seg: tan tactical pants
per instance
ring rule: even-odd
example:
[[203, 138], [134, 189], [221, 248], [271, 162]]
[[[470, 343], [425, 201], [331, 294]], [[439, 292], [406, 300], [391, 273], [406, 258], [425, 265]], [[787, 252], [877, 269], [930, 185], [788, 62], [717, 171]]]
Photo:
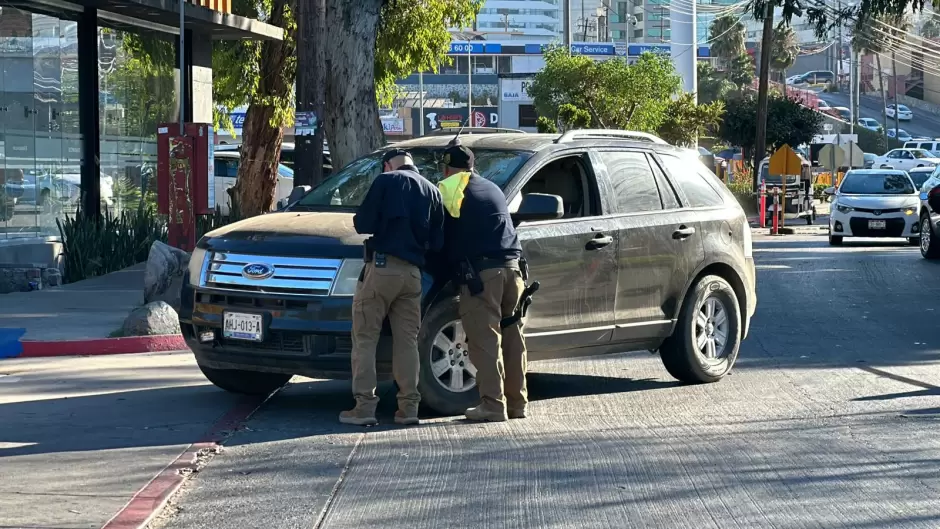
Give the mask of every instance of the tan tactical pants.
[[376, 366], [376, 350], [385, 316], [389, 317], [393, 338], [393, 375], [399, 387], [397, 396], [399, 409], [416, 415], [420, 399], [417, 387], [419, 368], [417, 337], [420, 325], [421, 275], [418, 267], [392, 256], [386, 256], [386, 266], [382, 268], [376, 267], [374, 262], [365, 264], [363, 279], [358, 283], [353, 302], [352, 329], [352, 386], [357, 405], [373, 412], [379, 400], [375, 393], [377, 383]]
[[505, 411], [507, 406], [512, 409], [524, 409], [527, 403], [526, 373], [527, 365], [527, 354], [522, 331], [522, 322], [500, 330], [500, 320], [513, 314], [524, 289], [524, 283], [519, 271], [506, 268], [482, 270], [480, 275], [484, 288], [483, 292], [473, 297], [465, 285], [461, 287], [459, 310], [463, 326], [467, 336], [471, 363], [477, 368], [476, 378], [481, 398], [481, 405], [486, 409], [494, 411]]

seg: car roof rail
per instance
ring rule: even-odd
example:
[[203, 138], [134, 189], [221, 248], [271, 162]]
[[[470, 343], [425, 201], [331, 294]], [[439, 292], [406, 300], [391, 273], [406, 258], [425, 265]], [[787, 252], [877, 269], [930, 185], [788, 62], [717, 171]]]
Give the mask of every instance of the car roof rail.
[[649, 142], [658, 144], [669, 145], [666, 141], [655, 135], [643, 132], [612, 129], [581, 129], [579, 130], [569, 130], [556, 139], [554, 143], [566, 143], [580, 139], [599, 138], [610, 138]]
[[[460, 134], [479, 134], [502, 133], [525, 133], [525, 131], [516, 129], [491, 127], [464, 127], [460, 129]], [[450, 128], [446, 129], [442, 128], [430, 132], [424, 135], [427, 136], [448, 135], [454, 133], [454, 129]]]

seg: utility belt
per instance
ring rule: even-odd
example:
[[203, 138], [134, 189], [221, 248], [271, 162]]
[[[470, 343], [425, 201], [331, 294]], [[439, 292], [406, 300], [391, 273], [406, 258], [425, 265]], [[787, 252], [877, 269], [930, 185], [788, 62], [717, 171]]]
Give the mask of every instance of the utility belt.
[[[364, 253], [363, 257], [364, 263], [370, 263], [374, 262], [374, 266], [378, 268], [385, 268], [387, 265], [387, 254], [380, 252], [376, 252], [374, 246], [374, 241], [372, 236], [364, 241]], [[360, 274], [360, 282], [363, 278], [364, 272], [364, 267], [363, 270]]]
[[[517, 259], [497, 259], [481, 258], [472, 260], [468, 258], [460, 263], [460, 282], [467, 286], [471, 296], [476, 296], [483, 292], [484, 288], [482, 280], [478, 274], [483, 271], [491, 269], [509, 269], [519, 271], [524, 282], [528, 282], [528, 267], [525, 258]], [[539, 289], [540, 284], [537, 280], [530, 285], [526, 285], [521, 295], [513, 314], [501, 320], [500, 327], [505, 328], [515, 324], [524, 318], [531, 303], [533, 294]]]

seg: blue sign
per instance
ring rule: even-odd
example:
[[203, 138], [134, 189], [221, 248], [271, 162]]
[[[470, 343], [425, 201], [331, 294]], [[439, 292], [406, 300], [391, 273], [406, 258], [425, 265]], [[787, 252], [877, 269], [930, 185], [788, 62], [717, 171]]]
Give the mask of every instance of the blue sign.
[[239, 129], [243, 128], [244, 123], [246, 114], [244, 113], [231, 113], [230, 118], [232, 122], [234, 128]]
[[579, 55], [608, 56], [612, 56], [616, 54], [616, 47], [612, 44], [571, 44], [571, 53]]
[[[671, 45], [666, 43], [662, 44], [631, 44], [628, 48], [628, 56], [638, 56], [645, 52], [658, 53], [664, 53], [669, 54], [671, 50]], [[710, 50], [709, 46], [699, 46], [697, 50], [697, 56], [701, 58], [706, 58], [710, 57]]]
[[533, 44], [529, 43], [525, 44], [524, 51], [525, 54], [543, 54], [543, 44]]
[[482, 54], [500, 54], [502, 51], [502, 44], [498, 43], [470, 42], [451, 42], [448, 54], [453, 55]]

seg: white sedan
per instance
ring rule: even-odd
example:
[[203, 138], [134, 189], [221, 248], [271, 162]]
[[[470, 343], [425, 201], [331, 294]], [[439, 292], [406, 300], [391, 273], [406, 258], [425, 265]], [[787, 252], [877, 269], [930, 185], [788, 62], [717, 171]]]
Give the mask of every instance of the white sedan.
[[886, 107], [885, 112], [888, 118], [894, 118], [897, 114], [897, 119], [903, 121], [908, 121], [912, 120], [913, 116], [913, 112], [909, 108], [904, 105], [897, 105], [891, 104]]
[[881, 126], [878, 121], [872, 118], [861, 118], [857, 120], [857, 124], [862, 127], [869, 130], [876, 131], [881, 131]]
[[888, 169], [908, 170], [919, 167], [929, 167], [940, 165], [940, 158], [935, 157], [933, 153], [924, 149], [904, 148], [898, 148], [890, 151], [883, 155], [876, 158], [873, 164], [873, 168]]
[[848, 171], [838, 189], [831, 187], [825, 190], [827, 194], [834, 195], [829, 224], [829, 245], [841, 245], [845, 237], [906, 237], [911, 245], [919, 244], [919, 220], [920, 196], [909, 175], [902, 170], [860, 169]]

